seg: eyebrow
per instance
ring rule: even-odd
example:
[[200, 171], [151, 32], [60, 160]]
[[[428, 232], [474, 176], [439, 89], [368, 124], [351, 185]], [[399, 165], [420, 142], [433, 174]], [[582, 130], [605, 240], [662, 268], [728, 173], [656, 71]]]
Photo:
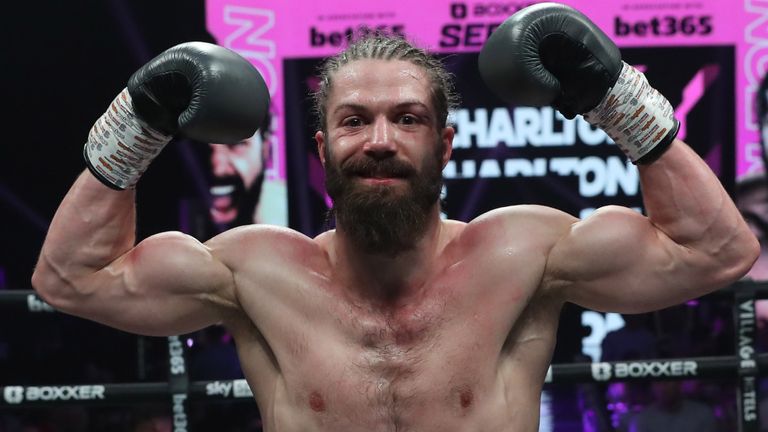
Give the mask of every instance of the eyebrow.
[[[362, 111], [366, 112], [370, 110], [364, 105], [356, 103], [342, 103], [333, 110], [334, 114], [347, 109], [353, 111]], [[422, 109], [427, 112], [429, 112], [429, 107], [422, 102], [415, 100], [407, 100], [397, 104], [394, 108], [398, 110], [413, 107], [418, 107]]]
[[361, 111], [367, 111], [367, 109], [364, 105], [352, 103], [343, 103], [339, 105], [333, 110], [333, 114], [335, 114], [342, 110]]

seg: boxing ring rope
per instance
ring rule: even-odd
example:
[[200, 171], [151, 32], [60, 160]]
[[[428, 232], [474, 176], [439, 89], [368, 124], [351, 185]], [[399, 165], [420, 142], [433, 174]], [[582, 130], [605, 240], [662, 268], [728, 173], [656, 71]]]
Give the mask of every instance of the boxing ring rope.
[[[544, 383], [566, 384], [585, 383], [607, 383], [613, 381], [635, 381], [689, 379], [737, 379], [737, 423], [739, 432], [759, 432], [757, 378], [768, 370], [768, 354], [758, 354], [756, 348], [756, 329], [755, 299], [768, 299], [768, 282], [740, 281], [728, 288], [702, 298], [734, 298], [734, 307], [736, 355], [629, 361], [551, 364]], [[21, 385], [0, 385], [0, 409], [48, 406], [67, 404], [102, 404], [117, 405], [139, 403], [150, 401], [171, 401], [175, 431], [188, 431], [186, 401], [253, 401], [253, 394], [245, 379], [205, 381], [189, 381], [185, 348], [178, 336], [167, 337], [169, 378], [167, 382], [144, 382], [104, 384], [48, 385], [25, 386]], [[52, 313], [57, 312], [30, 290], [0, 291], [0, 308], [23, 306], [29, 313]]]

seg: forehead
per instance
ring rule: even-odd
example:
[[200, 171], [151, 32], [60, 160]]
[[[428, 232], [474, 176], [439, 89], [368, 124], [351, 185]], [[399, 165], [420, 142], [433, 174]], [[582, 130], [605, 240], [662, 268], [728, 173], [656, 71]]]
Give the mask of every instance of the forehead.
[[209, 143], [209, 146], [214, 153], [222, 154], [227, 153], [239, 153], [255, 151], [261, 149], [264, 143], [261, 136], [260, 132], [257, 131], [253, 136], [242, 140], [234, 144], [225, 144]]
[[422, 67], [407, 61], [399, 60], [363, 59], [351, 62], [343, 66], [332, 74], [332, 83], [328, 99], [328, 108], [341, 104], [362, 104], [367, 105], [376, 104], [397, 103], [407, 100], [417, 100], [431, 107], [431, 83], [427, 71]]

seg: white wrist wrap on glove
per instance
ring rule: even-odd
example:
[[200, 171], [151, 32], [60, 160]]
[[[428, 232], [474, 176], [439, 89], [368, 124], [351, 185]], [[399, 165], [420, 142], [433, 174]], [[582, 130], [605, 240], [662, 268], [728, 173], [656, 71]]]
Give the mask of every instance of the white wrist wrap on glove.
[[633, 67], [623, 62], [622, 70], [617, 81], [598, 105], [583, 116], [589, 123], [604, 130], [634, 163], [657, 146], [675, 126], [674, 111], [668, 100], [649, 84], [644, 75]]
[[173, 137], [161, 133], [150, 127], [136, 116], [133, 110], [131, 96], [125, 88], [114, 100], [106, 112], [96, 122], [90, 131], [85, 150], [85, 154], [92, 168], [116, 187], [120, 189], [127, 189], [134, 188], [139, 179], [150, 163]]

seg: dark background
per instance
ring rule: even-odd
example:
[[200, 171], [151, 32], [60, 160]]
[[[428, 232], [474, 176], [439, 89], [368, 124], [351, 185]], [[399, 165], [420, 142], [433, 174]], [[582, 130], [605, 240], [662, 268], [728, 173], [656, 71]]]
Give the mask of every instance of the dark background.
[[[14, 2], [10, 13], [4, 12], [3, 25], [6, 36], [2, 48], [2, 93], [6, 108], [3, 123], [3, 143], [0, 150], [0, 266], [5, 276], [0, 282], [0, 287], [30, 289], [29, 279], [46, 230], [58, 204], [78, 174], [83, 170], [82, 147], [92, 124], [105, 110], [114, 97], [124, 88], [130, 75], [144, 63], [167, 48], [182, 42], [194, 40], [214, 41], [205, 29], [204, 1], [166, 1], [88, 0], [76, 2], [47, 1], [39, 2]], [[173, 196], [192, 195], [191, 177], [179, 160], [178, 147], [189, 144], [172, 143], [149, 169], [139, 190], [139, 236], [143, 237], [154, 232], [178, 228], [178, 205]]]
[[[167, 48], [186, 41], [214, 41], [205, 29], [204, 1], [176, 0], [88, 0], [73, 2], [45, 0], [37, 2], [13, 2], [5, 5], [2, 18], [3, 43], [0, 72], [4, 109], [0, 150], [0, 290], [31, 289], [29, 280], [48, 226], [56, 208], [76, 177], [85, 169], [81, 151], [92, 124], [102, 114], [136, 69]], [[161, 381], [167, 380], [167, 343], [164, 338], [141, 338], [71, 316], [47, 313], [29, 313], [24, 308], [0, 304], [0, 386], [17, 385]], [[205, 146], [187, 141], [172, 141], [148, 170], [138, 191], [138, 238], [179, 227], [179, 200], [200, 201], [200, 194], [185, 158], [199, 153]], [[0, 431], [131, 431], [142, 419], [169, 419], [170, 402], [134, 404], [126, 407], [76, 407], [0, 410]], [[250, 431], [260, 429], [255, 403], [247, 400], [228, 406], [212, 404], [192, 404], [188, 408], [191, 430]], [[233, 345], [219, 344], [212, 350], [205, 343], [220, 335], [213, 331], [187, 336], [196, 340], [187, 363], [192, 380], [238, 378], [238, 365], [232, 366]], [[140, 362], [138, 345], [142, 344], [145, 361]]]
[[[2, 56], [3, 138], [0, 153], [0, 289], [30, 289], [29, 278], [49, 223], [61, 199], [84, 166], [81, 153], [89, 129], [127, 82], [130, 75], [146, 61], [173, 45], [192, 40], [213, 41], [205, 29], [204, 2], [184, 0], [155, 1], [103, 0], [68, 2], [49, 0], [38, 2], [15, 2], [4, 11]], [[22, 310], [4, 307], [0, 309], [0, 386], [11, 384], [148, 381], [165, 379], [166, 343], [162, 338], [144, 338], [148, 365], [142, 372], [138, 366], [136, 337], [70, 316], [30, 314]], [[179, 227], [179, 201], [200, 199], [194, 176], [184, 158], [199, 151], [198, 143], [174, 141], [163, 151], [144, 176], [138, 190], [138, 238]], [[703, 55], [717, 63], [734, 54], [726, 48], [702, 51], [685, 60], [678, 51], [635, 50], [627, 53], [638, 61], [667, 66], [649, 70], [648, 77], [655, 84], [672, 73], [681, 80], [690, 79]], [[725, 107], [711, 100], [702, 105], [709, 111], [694, 113], [702, 126], [721, 115], [726, 129], [718, 131], [718, 137], [725, 138], [721, 175], [728, 187], [733, 183], [733, 105]], [[578, 353], [586, 330], [579, 324], [579, 309], [569, 306], [563, 314], [555, 362], [572, 361]], [[541, 197], [527, 187], [521, 202], [507, 193], [507, 182], [490, 181], [485, 196], [473, 214], [498, 205], [537, 201]], [[292, 204], [305, 193], [311, 200], [313, 225], [300, 227], [310, 235], [321, 229], [325, 210], [322, 200], [310, 191], [301, 191], [301, 178], [290, 177], [289, 183]], [[200, 367], [193, 370], [191, 379], [218, 379], [216, 367], [230, 361], [232, 353], [222, 350], [206, 356], [198, 356]], [[216, 411], [220, 408], [198, 406], [198, 426], [213, 420], [214, 426], [202, 426], [195, 430], [246, 430], [244, 426], [223, 427], [224, 420], [238, 417]], [[707, 128], [689, 124], [689, 142], [701, 144], [703, 154], [714, 144]], [[470, 187], [467, 183], [449, 185], [449, 217], [461, 213], [462, 191]], [[720, 70], [724, 88], [706, 96], [732, 98], [733, 70]], [[312, 143], [289, 140], [289, 165], [292, 151], [298, 151], [304, 161], [313, 154]], [[484, 88], [471, 99], [464, 95], [465, 106], [497, 105]], [[308, 113], [301, 104], [286, 109], [287, 121], [300, 124]], [[713, 351], [696, 354], [727, 355], [731, 340], [724, 340]], [[306, 74], [306, 63], [297, 69], [286, 68], [286, 74]], [[454, 64], [458, 73], [471, 67], [471, 60]], [[306, 102], [303, 86], [293, 88], [294, 96]], [[304, 139], [313, 134], [302, 129], [292, 129]], [[255, 403], [240, 404], [246, 411], [255, 412]], [[95, 427], [91, 430], [119, 430], [115, 426]], [[578, 422], [578, 409], [573, 405], [570, 414]], [[678, 96], [661, 88], [675, 104]], [[167, 403], [148, 411], [169, 409]], [[700, 327], [703, 339], [708, 337], [706, 328]], [[291, 218], [291, 225], [298, 228], [301, 223]], [[8, 411], [0, 411], [0, 431], [3, 417]], [[479, 85], [468, 78], [464, 85]]]

